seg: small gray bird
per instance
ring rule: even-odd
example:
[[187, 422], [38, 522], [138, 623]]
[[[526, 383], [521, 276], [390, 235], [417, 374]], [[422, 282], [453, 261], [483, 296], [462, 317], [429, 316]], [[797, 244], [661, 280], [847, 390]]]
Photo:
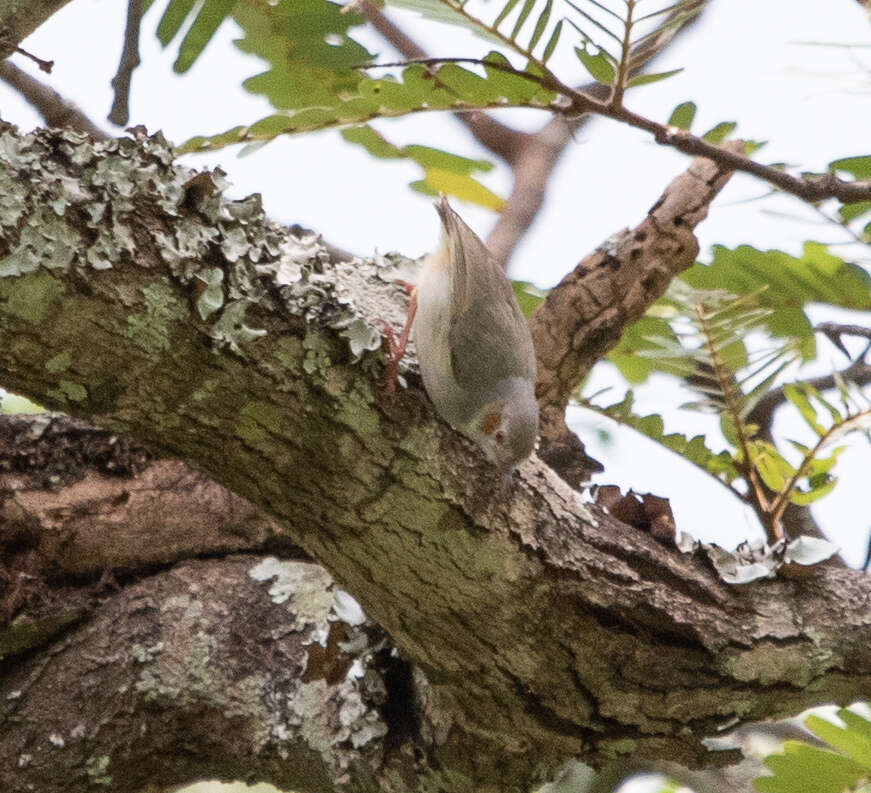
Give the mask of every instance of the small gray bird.
[[538, 406], [535, 398], [536, 360], [530, 331], [505, 274], [481, 240], [452, 209], [444, 196], [435, 207], [442, 221], [442, 241], [438, 250], [424, 259], [416, 291], [417, 308], [413, 323], [414, 338], [425, 388], [442, 418], [480, 445], [489, 461], [508, 471], [532, 453], [538, 430]]

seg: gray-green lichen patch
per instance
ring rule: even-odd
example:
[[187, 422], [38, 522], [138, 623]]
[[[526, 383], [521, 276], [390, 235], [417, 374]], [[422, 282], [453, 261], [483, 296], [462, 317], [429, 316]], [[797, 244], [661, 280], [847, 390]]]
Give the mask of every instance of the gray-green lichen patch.
[[294, 628], [299, 631], [311, 626], [322, 641], [326, 638], [334, 600], [332, 579], [321, 566], [309, 563], [293, 561], [281, 561], [274, 557], [267, 557], [249, 570], [249, 576], [258, 581], [272, 581], [268, 593], [273, 602], [277, 604], [288, 603], [288, 610], [295, 614]]
[[184, 321], [188, 315], [187, 309], [180, 301], [176, 293], [165, 278], [160, 281], [149, 285], [142, 290], [145, 307], [143, 312], [132, 314], [128, 316], [124, 334], [145, 350], [152, 353], [159, 353], [171, 349], [171, 331], [173, 323]]
[[[387, 734], [387, 727], [374, 703], [371, 689], [380, 690], [367, 673], [381, 644], [372, 642], [367, 627], [371, 627], [358, 603], [346, 592], [337, 589], [328, 573], [316, 564], [266, 557], [249, 570], [249, 576], [255, 580], [270, 583], [268, 593], [273, 603], [285, 605], [292, 617], [294, 629], [308, 634], [306, 647], [327, 648], [327, 652], [346, 653], [347, 670], [340, 679], [328, 681], [322, 674], [312, 679], [311, 663], [304, 679], [300, 679], [288, 697], [283, 723], [274, 726], [272, 734], [281, 743], [301, 737], [311, 749], [318, 752], [335, 777], [339, 777], [358, 758], [358, 750]], [[329, 644], [333, 625], [339, 621], [343, 627], [344, 640], [338, 642], [338, 647]], [[315, 657], [325, 658], [321, 650]]]
[[267, 334], [265, 330], [252, 328], [245, 324], [245, 315], [249, 302], [245, 300], [238, 300], [227, 305], [221, 313], [217, 321], [211, 326], [209, 334], [219, 346], [225, 346], [237, 354], [242, 354], [242, 348], [252, 341]]
[[319, 333], [311, 332], [304, 337], [302, 344], [305, 354], [302, 366], [304, 370], [307, 374], [313, 374], [318, 373], [321, 377], [325, 377], [327, 371], [331, 365], [329, 354], [329, 345]]
[[[141, 346], [151, 352], [168, 350], [171, 323], [189, 315], [192, 300], [215, 346], [238, 353], [266, 332], [246, 317], [250, 306], [278, 296], [286, 309], [315, 332], [327, 329], [346, 341], [351, 360], [373, 361], [381, 346], [381, 330], [373, 318], [383, 318], [395, 326], [397, 296], [383, 284], [404, 272], [408, 260], [383, 255], [375, 261], [332, 262], [324, 243], [314, 234], [292, 234], [265, 219], [259, 195], [232, 202], [221, 197], [227, 181], [219, 170], [199, 173], [174, 162], [175, 152], [160, 134], [149, 136], [136, 130], [132, 137], [96, 142], [72, 130], [50, 130], [21, 135], [10, 127], [0, 125], [0, 227], [9, 252], [0, 261], [0, 276], [16, 277], [45, 269], [89, 274], [119, 266], [160, 267], [169, 277], [165, 288], [145, 294], [146, 309], [129, 316], [127, 333]], [[305, 364], [310, 375], [320, 373], [331, 361], [311, 348]], [[46, 316], [44, 306], [25, 309], [30, 317]]]
[[58, 389], [52, 389], [48, 391], [48, 396], [57, 399], [62, 402], [71, 402], [75, 403], [84, 402], [88, 397], [88, 391], [83, 385], [69, 380], [60, 380]]
[[30, 323], [37, 324], [43, 321], [54, 303], [65, 292], [61, 282], [46, 272], [40, 272], [7, 280], [0, 280], [0, 302], [5, 302], [5, 310], [10, 314]]
[[50, 359], [44, 364], [44, 368], [48, 374], [57, 374], [66, 370], [72, 365], [72, 358], [69, 351], [63, 351]]
[[224, 274], [220, 268], [208, 268], [196, 276], [204, 283], [205, 287], [197, 300], [197, 308], [202, 319], [206, 319], [223, 305], [224, 299], [222, 285]]

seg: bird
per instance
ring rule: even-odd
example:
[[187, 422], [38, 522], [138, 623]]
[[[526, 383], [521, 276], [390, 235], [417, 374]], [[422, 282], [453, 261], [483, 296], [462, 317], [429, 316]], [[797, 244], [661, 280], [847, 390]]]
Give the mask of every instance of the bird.
[[537, 365], [531, 333], [506, 276], [484, 243], [442, 197], [435, 207], [441, 221], [441, 242], [437, 250], [423, 259], [417, 285], [411, 291], [408, 320], [398, 343], [389, 335], [394, 377], [411, 329], [425, 390], [442, 419], [476, 443], [490, 462], [507, 474], [532, 453], [538, 432], [538, 407], [535, 395]]

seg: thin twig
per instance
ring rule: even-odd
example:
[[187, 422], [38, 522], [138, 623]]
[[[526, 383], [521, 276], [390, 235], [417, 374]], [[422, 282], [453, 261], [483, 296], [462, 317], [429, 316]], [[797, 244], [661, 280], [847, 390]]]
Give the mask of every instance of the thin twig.
[[857, 325], [843, 324], [832, 322], [823, 322], [817, 324], [814, 328], [815, 331], [820, 332], [826, 335], [843, 335], [861, 337], [871, 340], [871, 328]]
[[45, 60], [38, 57], [28, 51], [23, 49], [20, 47], [16, 47], [15, 52], [24, 56], [36, 63], [40, 70], [46, 73], [51, 73], [54, 65], [54, 61]]
[[591, 101], [588, 95], [577, 93], [571, 100], [576, 103], [576, 113], [595, 113], [646, 131], [652, 134], [657, 143], [674, 148], [686, 154], [705, 157], [730, 170], [746, 172], [758, 177], [783, 190], [811, 203], [834, 197], [843, 203], [852, 203], [871, 199], [871, 180], [844, 181], [833, 173], [815, 174], [805, 177], [797, 177], [775, 167], [761, 164], [745, 156], [710, 143], [686, 131], [663, 125], [631, 111], [624, 107], [616, 107], [607, 103]]
[[[821, 392], [837, 388], [839, 380], [853, 383], [859, 386], [871, 383], [871, 366], [860, 359], [842, 371], [832, 374], [804, 380], [802, 382]], [[763, 437], [770, 437], [770, 429], [775, 411], [788, 401], [781, 387], [770, 391], [754, 406], [745, 419], [746, 423], [758, 426]]]
[[115, 93], [111, 109], [107, 117], [109, 121], [120, 126], [125, 126], [129, 120], [129, 96], [133, 71], [140, 65], [139, 48], [139, 39], [141, 19], [143, 14], [144, 0], [129, 0], [127, 20], [121, 57], [117, 72], [111, 81], [111, 85]]
[[[571, 118], [556, 116], [537, 133], [529, 136], [520, 156], [513, 162], [514, 180], [512, 191], [487, 239], [487, 245], [501, 264], [506, 265], [521, 238], [532, 224], [542, 205], [550, 176], [568, 144], [579, 129], [591, 119], [590, 114]], [[696, 0], [684, 6], [679, 24], [671, 25], [672, 19], [670, 15], [656, 36], [645, 37], [642, 43], [633, 45], [630, 55], [630, 78], [638, 73], [653, 60], [681, 33], [689, 29], [706, 6], [707, 0]], [[584, 95], [602, 101], [607, 99], [609, 87], [593, 82], [578, 89]]]
[[67, 128], [86, 133], [99, 140], [109, 137], [98, 127], [76, 106], [55, 91], [16, 66], [10, 60], [0, 61], [0, 79], [18, 91], [25, 100], [29, 103], [41, 114], [48, 127]]
[[799, 481], [805, 474], [810, 465], [822, 449], [831, 441], [832, 437], [842, 432], [845, 425], [853, 423], [862, 423], [871, 412], [871, 408], [860, 412], [846, 418], [842, 423], [835, 424], [822, 434], [816, 444], [805, 455], [801, 463], [795, 470], [791, 477], [776, 495], [770, 505], [770, 513], [773, 525], [779, 526], [783, 512], [789, 502], [789, 498]]

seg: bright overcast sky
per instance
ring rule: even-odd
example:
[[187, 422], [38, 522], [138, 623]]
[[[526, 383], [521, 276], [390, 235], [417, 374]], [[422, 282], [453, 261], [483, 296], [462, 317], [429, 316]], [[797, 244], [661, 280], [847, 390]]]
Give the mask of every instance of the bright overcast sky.
[[[821, 3], [786, 0], [713, 0], [699, 25], [657, 62], [656, 71], [684, 67], [677, 77], [629, 93], [631, 108], [664, 122], [677, 103], [693, 99], [699, 107], [694, 129], [702, 131], [725, 119], [739, 122], [737, 135], [770, 142], [756, 157], [819, 171], [837, 157], [869, 153], [871, 49], [814, 46], [809, 42], [871, 46], [871, 20], [855, 0]], [[196, 167], [221, 164], [233, 183], [232, 196], [261, 192], [267, 212], [277, 220], [310, 226], [338, 245], [363, 255], [395, 249], [414, 257], [428, 250], [437, 240], [437, 222], [428, 200], [405, 187], [421, 175], [415, 165], [372, 160], [361, 149], [344, 144], [334, 131], [277, 140], [244, 159], [231, 150], [186, 159]], [[687, 165], [686, 157], [654, 144], [648, 135], [599, 119], [582, 130], [553, 178], [541, 216], [516, 252], [511, 275], [550, 286], [588, 252], [615, 231], [639, 222], [667, 183]], [[133, 78], [131, 121], [165, 133], [174, 142], [257, 120], [272, 112], [264, 100], [241, 91], [240, 81], [263, 70], [261, 63], [233, 49], [234, 28], [226, 24], [190, 72], [179, 78], [171, 72], [174, 49], [160, 50], [153, 33], [165, 3], [158, 0], [144, 21], [141, 44], [143, 64]], [[604, 448], [597, 439], [595, 420], [579, 413], [575, 425], [609, 470], [600, 480], [671, 497], [680, 527], [727, 545], [758, 534], [758, 527], [726, 493], [679, 460], [610, 427], [612, 441]], [[23, 44], [30, 52], [56, 62], [53, 74], [45, 77], [19, 56], [14, 62], [47, 81], [109, 131], [110, 82], [119, 56], [127, 4], [102, 0], [74, 0]], [[747, 177], [735, 177], [699, 230], [703, 261], [711, 244], [749, 244], [798, 252], [802, 240], [841, 241], [836, 229], [821, 224], [799, 201], [784, 197], [746, 202], [767, 192], [766, 186]], [[862, 561], [871, 521], [866, 492], [871, 456], [864, 447], [841, 457], [842, 486], [818, 506], [817, 515], [853, 564]], [[435, 145], [472, 157], [486, 156], [451, 117], [423, 113], [405, 120], [385, 122], [377, 126], [392, 142]], [[40, 122], [17, 95], [0, 83], [0, 116], [27, 129]], [[432, 50], [456, 56], [478, 46], [466, 32], [446, 28], [425, 43]], [[688, 396], [662, 385], [642, 402], [650, 412], [685, 401]], [[708, 425], [684, 412], [671, 411], [666, 428], [691, 434]], [[556, 56], [569, 83], [585, 80], [567, 48]], [[485, 236], [493, 217], [484, 211], [459, 206], [469, 222]], [[540, 115], [516, 110], [505, 118], [533, 130], [546, 120]], [[499, 167], [486, 180], [491, 189], [507, 195], [511, 174]], [[412, 15], [394, 14], [422, 42], [430, 28]], [[822, 343], [822, 369], [845, 366], [843, 357]], [[373, 34], [363, 41], [370, 49], [394, 56]]]

